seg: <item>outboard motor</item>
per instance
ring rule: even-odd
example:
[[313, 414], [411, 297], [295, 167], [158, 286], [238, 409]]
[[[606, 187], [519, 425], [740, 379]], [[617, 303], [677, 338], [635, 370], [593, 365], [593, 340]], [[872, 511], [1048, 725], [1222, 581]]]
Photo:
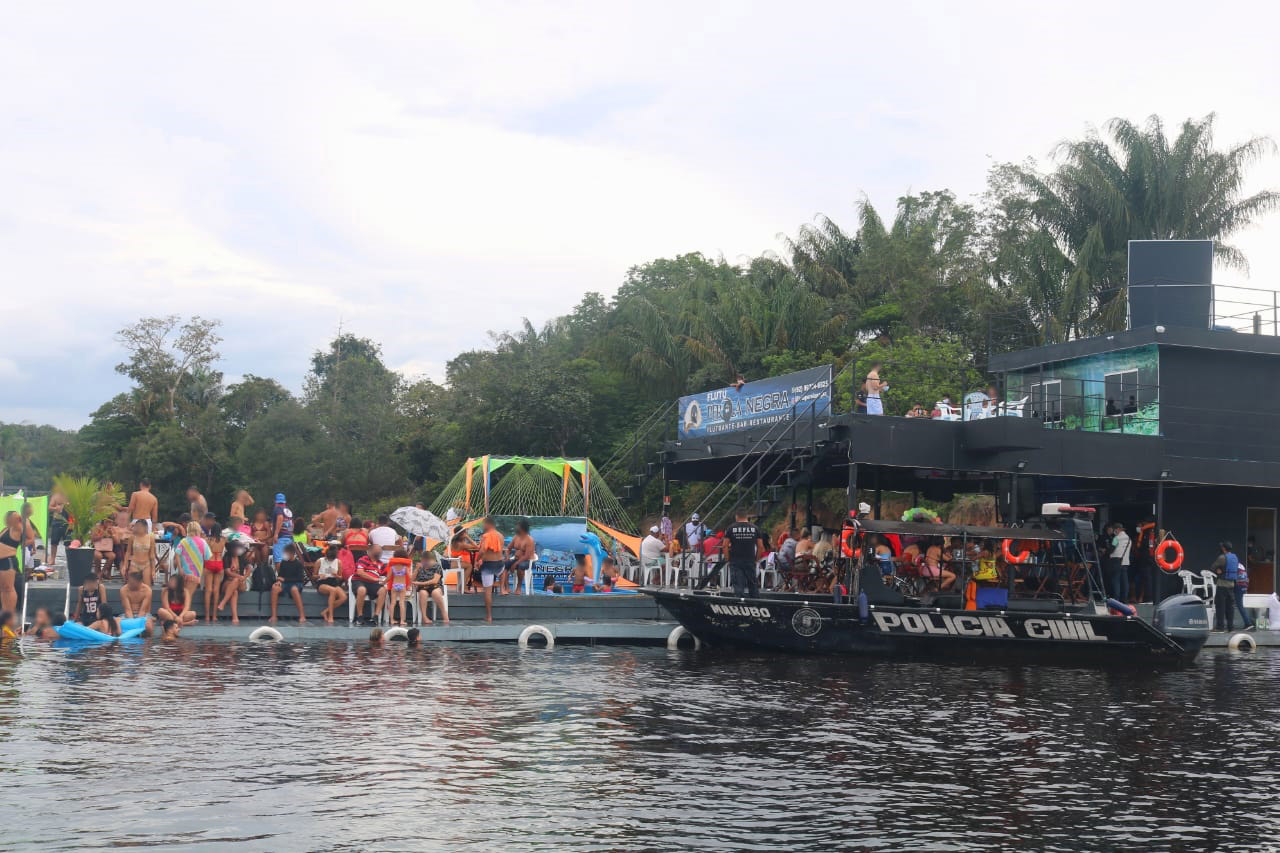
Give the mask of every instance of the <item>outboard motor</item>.
[[1156, 608], [1154, 616], [1154, 627], [1180, 643], [1188, 641], [1206, 641], [1212, 626], [1212, 622], [1206, 611], [1205, 604], [1199, 596], [1187, 594], [1178, 594], [1162, 600]]

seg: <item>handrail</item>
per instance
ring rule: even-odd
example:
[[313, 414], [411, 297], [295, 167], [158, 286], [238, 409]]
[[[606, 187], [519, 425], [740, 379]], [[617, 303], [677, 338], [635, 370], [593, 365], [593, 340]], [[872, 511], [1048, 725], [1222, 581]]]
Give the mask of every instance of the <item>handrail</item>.
[[630, 435], [630, 440], [619, 445], [611, 456], [601, 465], [597, 469], [606, 481], [620, 468], [628, 457], [633, 455], [640, 446], [651, 441], [656, 429], [665, 428], [670, 411], [677, 406], [677, 401], [672, 400], [660, 405], [652, 411]]

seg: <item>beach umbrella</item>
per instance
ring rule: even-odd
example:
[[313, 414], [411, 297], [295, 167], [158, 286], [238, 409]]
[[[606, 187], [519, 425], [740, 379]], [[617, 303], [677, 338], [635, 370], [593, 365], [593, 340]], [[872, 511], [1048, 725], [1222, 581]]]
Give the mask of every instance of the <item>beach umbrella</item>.
[[425, 537], [445, 542], [449, 537], [448, 528], [444, 521], [427, 510], [412, 506], [405, 506], [397, 509], [391, 513], [390, 518], [410, 535]]

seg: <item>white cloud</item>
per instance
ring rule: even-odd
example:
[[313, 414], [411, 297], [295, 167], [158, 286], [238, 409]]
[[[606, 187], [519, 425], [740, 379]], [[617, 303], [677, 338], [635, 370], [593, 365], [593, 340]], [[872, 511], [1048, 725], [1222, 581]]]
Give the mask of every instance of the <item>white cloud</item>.
[[[1234, 12], [1249, 24], [1222, 41], [1205, 34], [1201, 9], [1190, 4], [1080, 5], [1026, 16], [1023, 4], [904, 4], [873, 8], [833, 4], [734, 4], [314, 4], [203, 7], [155, 3], [60, 7], [39, 4], [9, 11], [0, 38], [0, 74], [21, 84], [0, 88], [0, 247], [9, 313], [24, 317], [39, 360], [17, 359], [16, 390], [58, 424], [75, 425], [122, 386], [112, 332], [136, 316], [159, 313], [219, 315], [227, 320], [226, 373], [274, 375], [297, 388], [310, 356], [339, 327], [381, 340], [389, 363], [439, 378], [449, 357], [528, 316], [537, 323], [571, 308], [586, 290], [613, 291], [629, 265], [696, 249], [734, 259], [777, 247], [776, 237], [821, 212], [849, 222], [863, 192], [885, 211], [902, 192], [948, 186], [964, 197], [979, 192], [991, 162], [1046, 155], [1056, 142], [1113, 116], [1183, 118], [1218, 110], [1222, 142], [1280, 130], [1271, 87], [1280, 65], [1268, 41], [1277, 15], [1269, 5]], [[1271, 221], [1237, 240], [1253, 260], [1253, 284], [1270, 286], [1280, 274]], [[1259, 170], [1257, 184], [1280, 185], [1280, 162]]]

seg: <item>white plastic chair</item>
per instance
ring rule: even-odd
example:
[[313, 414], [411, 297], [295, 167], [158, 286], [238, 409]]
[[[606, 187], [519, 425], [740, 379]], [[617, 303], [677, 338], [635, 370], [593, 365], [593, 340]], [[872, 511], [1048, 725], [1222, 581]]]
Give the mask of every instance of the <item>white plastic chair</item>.
[[961, 420], [960, 411], [956, 408], [941, 402], [937, 402], [934, 407], [940, 412], [936, 420], [949, 421], [957, 421]]
[[[782, 574], [778, 567], [776, 554], [772, 553], [759, 561], [757, 565], [757, 582], [760, 589], [775, 589], [782, 583]], [[769, 586], [766, 582], [770, 575], [773, 580], [773, 586]]]
[[1025, 406], [1029, 399], [1029, 394], [1019, 400], [1007, 403], [1002, 408], [1001, 413], [1006, 416], [1015, 417], [1023, 417]]
[[987, 417], [987, 411], [983, 405], [990, 400], [985, 393], [980, 391], [975, 391], [965, 395], [963, 402], [963, 419], [966, 421], [978, 420]]

